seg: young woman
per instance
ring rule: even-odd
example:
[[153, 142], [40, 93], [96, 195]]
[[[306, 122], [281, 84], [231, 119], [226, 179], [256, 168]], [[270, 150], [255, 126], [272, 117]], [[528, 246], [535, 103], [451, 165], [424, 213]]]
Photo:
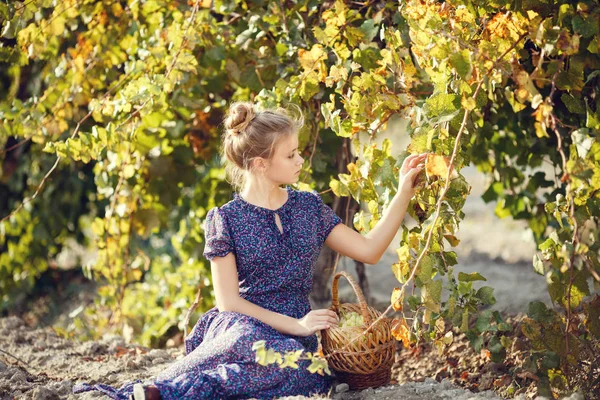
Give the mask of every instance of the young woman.
[[226, 169], [235, 191], [232, 201], [208, 211], [205, 221], [205, 240], [204, 256], [210, 260], [216, 303], [216, 307], [206, 312], [185, 339], [186, 356], [174, 363], [150, 383], [129, 383], [118, 390], [106, 385], [77, 385], [73, 391], [100, 390], [116, 399], [197, 399], [250, 398], [269, 399], [284, 396], [326, 393], [331, 383], [330, 377], [307, 372], [308, 360], [300, 360], [298, 369], [282, 368], [277, 365], [262, 366], [255, 362], [254, 342], [264, 340], [267, 347], [281, 353], [297, 350], [315, 352], [318, 346], [316, 332], [339, 322], [336, 314], [326, 309], [311, 310], [309, 300], [314, 266], [323, 244], [348, 257], [371, 264], [379, 260], [400, 226], [410, 200], [414, 194], [414, 179], [423, 166], [425, 154], [409, 156], [402, 165], [397, 193], [377, 225], [365, 236], [346, 226], [316, 192], [297, 191], [288, 185], [297, 182], [303, 162], [298, 146], [298, 131], [302, 123], [292, 119], [279, 109], [256, 112], [251, 103], [233, 103], [225, 122], [226, 131], [223, 140], [223, 153], [227, 160]]

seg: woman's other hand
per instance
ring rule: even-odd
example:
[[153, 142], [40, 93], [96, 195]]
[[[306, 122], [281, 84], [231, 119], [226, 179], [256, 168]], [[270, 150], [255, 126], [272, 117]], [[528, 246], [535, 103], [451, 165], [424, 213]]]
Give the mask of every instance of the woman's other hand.
[[333, 326], [337, 326], [339, 319], [337, 315], [334, 311], [327, 309], [321, 309], [317, 310], [312, 310], [302, 318], [297, 320], [297, 325], [295, 328], [295, 336], [309, 336], [320, 330], [327, 329]]

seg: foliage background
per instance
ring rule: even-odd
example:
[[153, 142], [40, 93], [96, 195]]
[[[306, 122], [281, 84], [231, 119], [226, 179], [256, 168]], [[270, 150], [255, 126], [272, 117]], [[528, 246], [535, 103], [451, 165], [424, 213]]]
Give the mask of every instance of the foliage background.
[[[220, 123], [230, 100], [252, 100], [264, 107], [299, 104], [308, 122], [300, 137], [306, 160], [299, 188], [320, 190], [342, 216], [350, 198], [366, 207], [349, 216], [355, 229], [368, 234], [395, 193], [398, 167], [408, 153], [431, 151], [424, 186], [409, 207], [419, 226], [405, 231], [392, 269], [402, 287], [392, 294], [391, 308], [405, 300], [418, 319], [398, 321], [396, 335], [408, 344], [420, 338], [444, 345], [452, 340], [451, 325], [469, 334], [474, 348], [485, 347], [500, 361], [510, 341], [500, 313], [476, 313], [480, 305], [494, 305], [493, 288], [472, 286], [482, 275], [454, 273], [456, 237], [470, 187], [459, 171], [471, 163], [494, 178], [483, 199], [497, 202], [496, 215], [527, 220], [540, 250], [531, 264], [546, 279], [554, 307], [533, 303], [525, 330], [532, 353], [531, 370], [541, 377], [540, 386], [557, 393], [579, 387], [590, 390], [600, 382], [580, 378], [594, 372], [592, 358], [600, 338], [599, 274], [600, 157], [598, 91], [599, 80], [600, 8], [596, 2], [482, 0], [478, 1], [334, 2], [300, 1], [75, 1], [32, 0], [0, 3], [1, 41], [0, 143], [3, 147], [0, 187], [0, 296], [2, 313], [10, 309], [20, 293], [31, 291], [46, 271], [78, 264], [86, 277], [99, 283], [95, 304], [80, 311], [65, 334], [91, 339], [108, 331], [131, 329], [142, 344], [157, 345], [168, 333], [183, 329], [185, 312], [200, 287], [202, 298], [194, 317], [213, 305], [208, 263], [201, 257], [203, 244], [202, 222], [207, 210], [232, 198], [218, 155]], [[378, 148], [372, 140], [391, 118], [410, 118], [411, 145], [404, 154], [391, 154], [389, 142]], [[331, 257], [326, 257], [316, 281], [326, 288]], [[554, 164], [557, 176], [547, 176], [538, 169], [543, 162]], [[77, 244], [93, 253], [95, 257], [77, 260]], [[449, 301], [441, 302], [442, 288], [450, 292]], [[405, 291], [409, 284], [419, 289], [409, 295]]]

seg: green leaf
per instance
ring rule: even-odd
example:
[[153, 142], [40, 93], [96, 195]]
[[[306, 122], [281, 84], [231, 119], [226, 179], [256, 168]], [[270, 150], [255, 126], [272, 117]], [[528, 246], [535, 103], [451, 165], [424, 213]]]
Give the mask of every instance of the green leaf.
[[[585, 296], [589, 296], [590, 292], [588, 283], [587, 278], [585, 273], [579, 271], [575, 273], [571, 289], [570, 296], [570, 307], [574, 308], [580, 305], [583, 300]], [[566, 302], [566, 298], [568, 289], [565, 289], [565, 304]]]
[[471, 51], [465, 49], [460, 52], [453, 53], [450, 57], [450, 63], [456, 70], [459, 75], [464, 79], [468, 79], [471, 74], [472, 70], [471, 59]]
[[598, 108], [595, 114], [588, 106], [587, 110], [586, 127], [592, 129], [600, 129], [600, 111]]
[[455, 114], [458, 110], [460, 103], [460, 99], [457, 95], [451, 94], [437, 94], [427, 99], [424, 108], [424, 110], [429, 117], [442, 117], [451, 115]]
[[585, 38], [591, 37], [599, 33], [599, 23], [598, 19], [597, 14], [590, 14], [584, 19], [581, 15], [576, 15], [572, 20], [573, 30], [578, 33]]
[[469, 273], [459, 272], [458, 276], [458, 280], [461, 281], [465, 282], [478, 281], [487, 281], [487, 279], [477, 272]]
[[477, 291], [476, 296], [477, 298], [481, 300], [484, 305], [492, 305], [496, 303], [496, 300], [493, 294], [494, 290], [492, 287], [487, 286], [483, 286]]
[[551, 238], [547, 238], [543, 243], [539, 245], [539, 249], [543, 252], [552, 249], [557, 243]]
[[465, 296], [472, 292], [472, 282], [459, 282], [458, 285], [458, 291], [461, 296]]
[[408, 297], [407, 298], [407, 303], [408, 303], [411, 310], [415, 310], [421, 305], [421, 301], [420, 300], [417, 296], [412, 296], [412, 295]]
[[461, 332], [466, 332], [468, 331], [469, 319], [469, 313], [467, 309], [464, 309], [462, 313], [462, 315], [460, 329]]
[[502, 195], [504, 188], [502, 182], [493, 182], [487, 189], [483, 194], [481, 197], [484, 201], [484, 202], [488, 203], [494, 201], [496, 201], [500, 195]]
[[429, 310], [436, 313], [440, 313], [441, 304], [442, 280], [435, 280], [430, 282], [425, 286], [421, 289], [423, 294], [422, 299], [424, 307]]
[[571, 113], [582, 114], [586, 113], [585, 103], [578, 99], [567, 93], [563, 93], [560, 100], [564, 103], [567, 108]]
[[487, 309], [481, 313], [477, 319], [475, 323], [475, 329], [482, 333], [492, 329], [491, 320], [491, 316]]
[[529, 304], [528, 313], [527, 313], [529, 317], [541, 323], [548, 323], [552, 322], [553, 318], [553, 313], [549, 310], [548, 310], [546, 306], [543, 302], [539, 301], [534, 301]]
[[544, 275], [545, 273], [544, 269], [544, 265], [538, 254], [535, 254], [533, 257], [533, 263], [534, 271], [540, 275]]
[[379, 27], [374, 23], [376, 22], [372, 19], [368, 19], [364, 21], [360, 28], [363, 33], [365, 36], [365, 41], [370, 43], [377, 34], [379, 30]]
[[434, 301], [438, 303], [441, 301], [442, 285], [442, 281], [440, 280], [435, 280], [429, 285], [429, 289], [428, 291], [429, 295]]
[[593, 300], [584, 304], [584, 308], [588, 315], [587, 318], [587, 326], [590, 332], [597, 337], [600, 337], [600, 296], [595, 296]]
[[420, 263], [419, 268], [417, 275], [422, 284], [425, 285], [432, 280], [432, 275], [433, 269], [435, 262], [433, 258], [429, 255], [425, 255], [422, 259]]
[[453, 266], [457, 264], [458, 263], [457, 256], [456, 252], [452, 251], [442, 253], [444, 254], [444, 259], [447, 265], [449, 266]]

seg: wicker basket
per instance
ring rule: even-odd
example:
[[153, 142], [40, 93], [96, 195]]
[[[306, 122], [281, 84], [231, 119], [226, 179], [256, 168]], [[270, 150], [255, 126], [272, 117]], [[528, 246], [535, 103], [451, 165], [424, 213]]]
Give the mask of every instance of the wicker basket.
[[[387, 318], [383, 318], [361, 338], [347, 346], [351, 339], [361, 333], [382, 314], [371, 307], [367, 306], [363, 293], [352, 276], [342, 271], [334, 276], [332, 287], [332, 306], [329, 308], [339, 314], [347, 312], [357, 312], [363, 316], [364, 323], [362, 327], [345, 331], [336, 326], [321, 331], [323, 354], [327, 356], [329, 365], [334, 371], [339, 381], [347, 383], [354, 390], [359, 390], [371, 387], [375, 388], [389, 383], [391, 376], [391, 368], [394, 362], [395, 340], [391, 332], [391, 321]], [[338, 295], [338, 281], [343, 275], [349, 282], [358, 297], [358, 304], [350, 303], [339, 304]]]

